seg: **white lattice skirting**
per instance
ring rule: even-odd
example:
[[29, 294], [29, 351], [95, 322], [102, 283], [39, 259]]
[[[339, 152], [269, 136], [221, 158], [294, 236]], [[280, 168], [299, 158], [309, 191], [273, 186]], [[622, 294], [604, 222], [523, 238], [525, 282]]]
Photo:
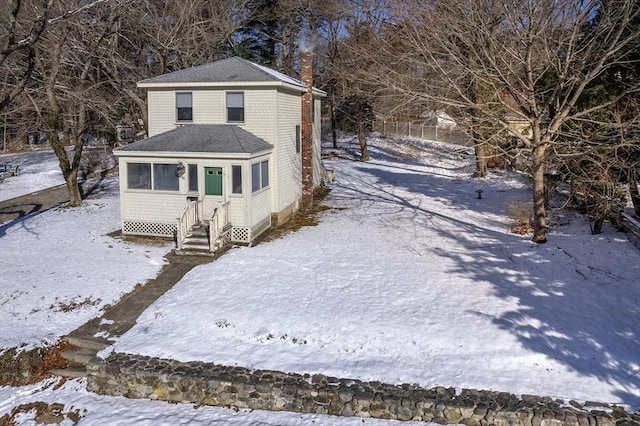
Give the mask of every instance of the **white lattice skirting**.
[[165, 237], [173, 238], [176, 232], [176, 224], [132, 221], [124, 221], [123, 226], [123, 233], [126, 234], [143, 235]]
[[271, 216], [269, 215], [256, 224], [251, 228], [251, 234], [253, 240], [255, 238], [265, 231], [271, 227]]
[[245, 227], [233, 227], [231, 231], [231, 242], [242, 243], [246, 244], [250, 243], [258, 236], [265, 231], [271, 227], [271, 216], [267, 216], [251, 228]]
[[[142, 235], [174, 238], [176, 231], [176, 224], [151, 222], [129, 221], [124, 221], [123, 230], [123, 234]], [[232, 227], [230, 234], [226, 237], [232, 242], [248, 244], [258, 236], [271, 227], [271, 216], [267, 216], [251, 228], [247, 227]]]
[[249, 243], [250, 241], [250, 229], [245, 227], [233, 227], [231, 231], [231, 242], [245, 243]]

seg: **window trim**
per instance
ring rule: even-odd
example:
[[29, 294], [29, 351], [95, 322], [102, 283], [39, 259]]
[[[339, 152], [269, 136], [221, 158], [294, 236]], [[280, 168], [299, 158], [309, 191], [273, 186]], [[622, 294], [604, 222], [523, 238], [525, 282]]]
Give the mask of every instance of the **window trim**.
[[[179, 163], [163, 162], [152, 162], [126, 161], [127, 169], [127, 183], [126, 189], [127, 191], [146, 192], [157, 192], [177, 194], [181, 192], [180, 186], [180, 178], [176, 174], [177, 185], [178, 183], [177, 189], [157, 189], [156, 176], [156, 165], [172, 165], [177, 168]], [[130, 186], [130, 166], [135, 164], [147, 166], [149, 171], [149, 186], [144, 188], [138, 187], [138, 188]]]
[[[143, 162], [127, 162], [127, 187], [126, 185], [127, 190], [142, 191], [153, 191], [153, 179], [152, 170], [153, 168], [151, 163]], [[143, 187], [139, 184], [135, 186], [131, 187], [131, 176], [132, 178], [131, 167], [134, 165], [139, 166], [146, 166], [148, 172], [148, 182], [142, 183]], [[137, 176], [141, 176], [139, 173]], [[145, 176], [147, 175], [145, 172]]]
[[[175, 93], [175, 118], [176, 122], [181, 123], [189, 123], [193, 122], [193, 92], [187, 91], [179, 91]], [[190, 95], [190, 107], [180, 107], [178, 104], [178, 99], [179, 95]], [[190, 119], [180, 119], [180, 108], [186, 109], [190, 109], [191, 114], [190, 115]]]
[[251, 164], [251, 171], [252, 193], [256, 193], [266, 189], [270, 187], [269, 164], [269, 159], [265, 159], [267, 160], [262, 160], [255, 163]]
[[[192, 193], [199, 193], [198, 170], [198, 164], [192, 163], [187, 163], [187, 192]], [[192, 188], [195, 186], [195, 189]]]
[[[231, 165], [231, 195], [243, 195], [244, 192], [243, 189], [244, 184], [243, 179], [243, 169], [242, 165]], [[239, 176], [236, 176], [235, 171], [239, 171]], [[236, 178], [239, 178], [239, 182], [235, 182]], [[239, 189], [239, 191], [236, 191], [237, 186]], [[238, 186], [239, 183], [239, 188]]]
[[[226, 120], [227, 123], [236, 124], [240, 124], [245, 123], [245, 100], [244, 91], [229, 91], [225, 93]], [[229, 106], [229, 95], [242, 95], [242, 106]], [[240, 110], [241, 120], [234, 120], [230, 119], [230, 112], [233, 110]]]

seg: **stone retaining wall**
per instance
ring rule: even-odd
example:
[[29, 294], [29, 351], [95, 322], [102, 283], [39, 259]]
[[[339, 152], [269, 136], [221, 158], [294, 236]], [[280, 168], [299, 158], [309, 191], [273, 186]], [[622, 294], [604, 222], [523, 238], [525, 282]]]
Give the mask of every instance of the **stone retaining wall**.
[[441, 387], [426, 389], [413, 385], [390, 385], [377, 382], [366, 382], [315, 375], [302, 375], [260, 370], [252, 371], [239, 367], [227, 367], [210, 363], [196, 362], [184, 363], [172, 360], [119, 353], [113, 353], [106, 360], [94, 359], [88, 365], [88, 390], [102, 394], [239, 408], [366, 417], [386, 419], [428, 421], [443, 424], [460, 423], [472, 426], [627, 426], [640, 425], [640, 414], [630, 414], [619, 408], [593, 403], [582, 405], [574, 401], [565, 404], [561, 401], [525, 395], [520, 399], [511, 394], [463, 389], [458, 395], [454, 389]]

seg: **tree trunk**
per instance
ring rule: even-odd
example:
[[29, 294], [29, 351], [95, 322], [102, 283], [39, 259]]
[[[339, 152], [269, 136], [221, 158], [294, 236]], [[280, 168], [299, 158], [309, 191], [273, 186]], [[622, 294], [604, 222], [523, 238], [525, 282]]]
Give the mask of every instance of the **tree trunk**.
[[78, 176], [80, 168], [80, 164], [84, 146], [83, 136], [84, 136], [87, 124], [87, 115], [86, 106], [84, 102], [79, 103], [78, 116], [75, 131], [73, 134], [74, 150], [73, 158], [69, 172], [65, 177], [70, 197], [70, 205], [74, 207], [81, 206], [83, 197], [78, 182]]
[[78, 168], [70, 170], [70, 172], [65, 179], [70, 198], [70, 206], [76, 207], [82, 205], [82, 196], [80, 191], [80, 187], [78, 183]]
[[333, 91], [330, 98], [330, 103], [329, 107], [330, 113], [330, 123], [331, 127], [332, 139], [333, 148], [336, 149], [338, 148], [337, 139], [336, 121], [335, 110], [336, 103], [335, 102], [335, 94]]
[[636, 172], [635, 170], [631, 170], [629, 174], [628, 184], [630, 196], [634, 208], [634, 212], [636, 216], [640, 217], [640, 192], [638, 189], [638, 182]]
[[487, 159], [486, 150], [482, 142], [476, 140], [474, 144], [474, 148], [476, 160], [476, 170], [473, 177], [486, 177], [488, 173]]
[[542, 144], [533, 149], [533, 201], [534, 217], [533, 236], [532, 241], [539, 243], [546, 243], [546, 219], [545, 196], [545, 169], [544, 165], [546, 145]]
[[357, 125], [358, 130], [357, 135], [361, 150], [361, 154], [360, 161], [365, 162], [370, 160], [367, 144], [365, 128], [365, 123], [361, 120]]

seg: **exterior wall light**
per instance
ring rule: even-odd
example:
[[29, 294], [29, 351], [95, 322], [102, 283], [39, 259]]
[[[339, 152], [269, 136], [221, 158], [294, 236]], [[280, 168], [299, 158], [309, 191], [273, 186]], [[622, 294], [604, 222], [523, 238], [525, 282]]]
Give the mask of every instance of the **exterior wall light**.
[[183, 163], [179, 163], [177, 166], [176, 170], [175, 172], [177, 177], [182, 177], [185, 173], [185, 166]]

